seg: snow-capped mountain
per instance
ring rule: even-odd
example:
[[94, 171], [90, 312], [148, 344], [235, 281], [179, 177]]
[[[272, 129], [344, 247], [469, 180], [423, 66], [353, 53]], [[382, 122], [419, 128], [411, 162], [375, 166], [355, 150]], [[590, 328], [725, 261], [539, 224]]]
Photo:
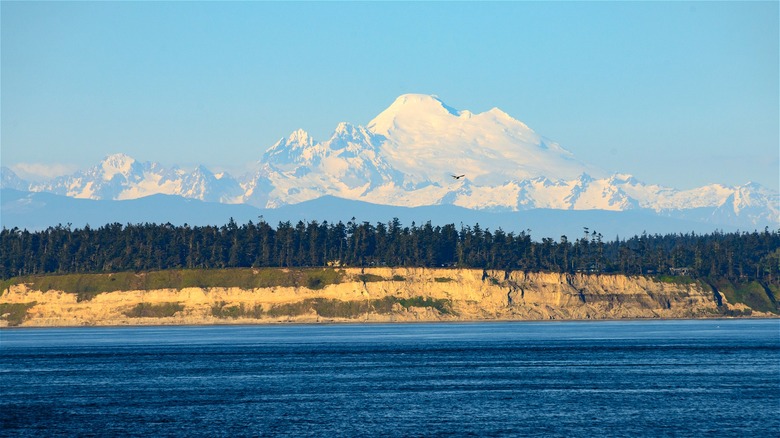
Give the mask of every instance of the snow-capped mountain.
[[[124, 154], [112, 155], [90, 169], [43, 183], [26, 183], [6, 168], [2, 168], [2, 187], [100, 200], [126, 200], [157, 194], [175, 195], [209, 202], [244, 203], [263, 208], [275, 208], [330, 196], [384, 205], [411, 207], [434, 205], [451, 205], [474, 210], [519, 211], [538, 209], [573, 210], [646, 211], [659, 215], [703, 222], [747, 228], [780, 225], [780, 197], [776, 192], [754, 183], [733, 187], [715, 184], [689, 190], [681, 190], [642, 182], [626, 174], [609, 175], [597, 167], [579, 160], [573, 154], [497, 108], [479, 114], [452, 108], [434, 96], [409, 94], [401, 96], [365, 126], [340, 123], [330, 137], [323, 141], [316, 140], [303, 130], [297, 130], [268, 148], [259, 159], [259, 172], [237, 179], [225, 174], [214, 174], [202, 165], [190, 172], [149, 162], [139, 162]], [[452, 175], [466, 175], [457, 180]]]
[[388, 161], [415, 182], [429, 181], [445, 184], [450, 183], [450, 173], [467, 174], [470, 181], [479, 186], [498, 186], [509, 180], [521, 180], [542, 176], [554, 179], [570, 179], [584, 173], [602, 176], [604, 171], [573, 158], [573, 154], [555, 143], [538, 135], [526, 125], [497, 108], [478, 114], [465, 110], [459, 111], [447, 105], [435, 96], [409, 94], [398, 97], [392, 105], [368, 123], [368, 130], [387, 139], [381, 146], [381, 151]]
[[128, 200], [158, 194], [168, 194], [214, 202], [236, 203], [241, 201], [243, 190], [237, 181], [227, 174], [216, 175], [201, 165], [190, 173], [177, 168], [166, 168], [157, 163], [149, 162], [140, 162], [125, 154], [115, 154], [107, 157], [99, 164], [84, 171], [79, 171], [72, 175], [59, 177], [44, 183], [30, 183], [27, 190], [38, 192], [49, 192], [76, 198], [82, 198], [98, 200]]
[[[304, 202], [327, 194], [381, 204], [416, 206], [451, 203], [469, 208], [516, 209], [517, 186], [513, 182], [542, 176], [552, 178], [574, 178], [586, 172], [603, 176], [602, 170], [577, 160], [572, 154], [555, 143], [540, 136], [525, 125], [496, 108], [481, 114], [455, 110], [434, 96], [409, 94], [401, 96], [364, 128], [341, 122], [330, 139], [319, 143], [304, 131], [299, 130], [272, 146], [259, 161], [265, 165], [255, 177], [256, 181], [265, 180], [271, 191], [265, 205], [255, 204], [262, 207]], [[466, 179], [454, 180], [451, 173], [466, 174]]]
[[365, 128], [345, 123], [340, 123], [330, 138], [323, 142], [315, 142], [308, 134], [301, 130], [294, 132], [289, 138], [280, 140], [267, 151], [260, 160], [264, 165], [263, 169], [259, 172], [272, 189], [268, 195], [277, 201], [266, 206], [292, 204], [313, 199], [329, 194], [352, 199], [358, 199], [382, 187], [403, 185], [404, 176], [385, 160], [380, 148], [386, 139], [373, 133]]

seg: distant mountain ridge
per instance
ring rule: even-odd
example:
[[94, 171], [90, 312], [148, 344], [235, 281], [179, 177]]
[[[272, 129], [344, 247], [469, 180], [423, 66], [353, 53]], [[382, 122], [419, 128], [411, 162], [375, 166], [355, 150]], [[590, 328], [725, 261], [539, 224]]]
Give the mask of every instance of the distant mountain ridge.
[[[327, 196], [296, 204], [270, 209], [262, 209], [246, 204], [227, 204], [187, 199], [179, 196], [158, 194], [136, 199], [120, 201], [81, 199], [41, 192], [26, 192], [10, 189], [0, 189], [0, 227], [39, 230], [58, 225], [82, 228], [88, 225], [96, 227], [111, 223], [129, 224], [152, 223], [198, 226], [227, 224], [231, 218], [238, 223], [265, 221], [274, 226], [281, 222], [315, 221], [332, 223], [353, 221], [357, 222], [386, 223], [397, 217], [404, 226], [422, 225], [430, 221], [434, 227], [454, 224], [458, 227], [478, 224], [485, 229], [496, 230], [500, 228], [506, 232], [527, 232], [535, 239], [581, 236], [584, 226], [599, 232], [609, 239], [617, 236], [628, 237], [646, 232], [650, 234], [689, 233], [705, 234], [718, 230], [726, 232], [736, 231], [738, 227], [707, 224], [696, 217], [686, 218], [664, 217], [650, 211], [638, 210], [625, 211], [536, 209], [519, 211], [490, 212], [468, 209], [452, 205], [439, 205], [415, 207], [403, 207], [375, 204]], [[741, 229], [753, 231], [754, 227]], [[699, 210], [698, 215], [706, 214]]]
[[210, 202], [239, 203], [243, 192], [238, 181], [226, 174], [215, 174], [203, 166], [198, 166], [191, 173], [175, 167], [169, 169], [155, 162], [140, 162], [125, 154], [118, 153], [108, 156], [100, 163], [88, 169], [40, 183], [18, 182], [6, 185], [6, 181], [20, 180], [10, 169], [3, 167], [2, 174], [3, 187], [38, 192], [47, 192], [71, 197], [98, 200], [122, 200], [135, 199], [156, 194], [175, 195]]
[[[140, 162], [125, 154], [113, 154], [89, 169], [41, 183], [23, 181], [8, 168], [2, 167], [1, 187], [32, 192], [47, 192], [70, 197], [98, 200], [130, 200], [158, 194], [173, 195], [212, 203], [247, 204], [261, 208], [277, 208], [329, 196], [391, 206], [414, 207], [433, 205], [453, 205], [473, 210], [507, 212], [537, 209], [574, 210], [639, 211], [717, 225], [728, 225], [744, 229], [780, 226], [780, 196], [774, 191], [755, 183], [733, 187], [717, 184], [685, 190], [644, 183], [626, 174], [609, 175], [597, 167], [579, 160], [568, 150], [536, 133], [526, 125], [497, 108], [478, 114], [452, 108], [435, 96], [409, 94], [401, 96], [365, 126], [340, 123], [327, 140], [317, 141], [303, 130], [298, 130], [269, 147], [260, 157], [257, 173], [236, 177], [223, 173], [214, 173], [202, 165], [190, 171], [151, 162]], [[451, 178], [454, 173], [466, 175], [461, 179]]]

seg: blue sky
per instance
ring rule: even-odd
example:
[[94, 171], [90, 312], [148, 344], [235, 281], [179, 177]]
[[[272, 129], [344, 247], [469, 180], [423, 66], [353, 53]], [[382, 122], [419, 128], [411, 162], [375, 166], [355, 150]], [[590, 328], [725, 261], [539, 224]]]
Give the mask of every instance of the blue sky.
[[687, 188], [718, 182], [732, 185], [755, 181], [777, 190], [780, 169], [778, 2], [723, 2], [429, 3], [195, 3], [121, 2], [41, 3], [4, 1], [1, 5], [1, 165], [32, 171], [46, 169], [56, 173], [93, 165], [110, 153], [124, 152], [140, 160], [188, 166], [198, 164], [238, 171], [256, 161], [275, 141], [299, 127], [324, 140], [341, 120], [364, 125], [403, 93], [435, 94], [452, 107], [481, 112], [496, 106], [591, 163], [612, 171], [630, 173], [645, 182]]

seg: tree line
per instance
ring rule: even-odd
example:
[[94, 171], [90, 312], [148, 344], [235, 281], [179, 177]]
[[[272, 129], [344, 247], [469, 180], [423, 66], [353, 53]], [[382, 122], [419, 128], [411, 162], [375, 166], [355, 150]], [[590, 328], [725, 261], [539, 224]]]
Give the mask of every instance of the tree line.
[[177, 269], [214, 269], [239, 267], [371, 266], [416, 267], [449, 267], [558, 272], [615, 273], [630, 275], [684, 275], [696, 278], [712, 277], [777, 282], [780, 265], [780, 230], [729, 233], [642, 235], [607, 241], [597, 231], [583, 228], [583, 234], [575, 238], [564, 236], [533, 241], [529, 233], [485, 229], [478, 225], [457, 227], [453, 224], [435, 226], [430, 224], [403, 226], [397, 218], [386, 223], [350, 222], [280, 222], [275, 228], [263, 221], [238, 225], [232, 219], [225, 226], [176, 226], [169, 224], [110, 224], [96, 228], [88, 227], [72, 229], [61, 225], [34, 232], [13, 228], [0, 230], [0, 275], [3, 279], [35, 274], [85, 273]]

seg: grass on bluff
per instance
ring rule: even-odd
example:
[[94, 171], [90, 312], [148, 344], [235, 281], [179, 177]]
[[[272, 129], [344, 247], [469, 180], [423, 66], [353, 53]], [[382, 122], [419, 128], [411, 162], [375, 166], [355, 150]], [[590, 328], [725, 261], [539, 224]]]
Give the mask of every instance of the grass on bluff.
[[211, 312], [212, 316], [223, 319], [230, 319], [245, 318], [260, 319], [264, 314], [263, 309], [261, 305], [255, 305], [251, 307], [245, 306], [245, 303], [235, 304], [227, 304], [223, 301], [212, 305]]
[[413, 307], [433, 308], [443, 314], [454, 315], [450, 300], [416, 297], [407, 299], [394, 297], [386, 297], [382, 299], [355, 301], [344, 301], [332, 299], [306, 299], [300, 302], [278, 305], [271, 308], [265, 313], [271, 317], [297, 316], [315, 313], [321, 317], [332, 318], [356, 318], [364, 314], [371, 312], [382, 314], [392, 313], [396, 304], [406, 309]]
[[321, 289], [328, 285], [342, 283], [345, 279], [345, 271], [329, 268], [297, 268], [293, 269], [275, 268], [252, 269], [247, 267], [233, 269], [193, 270], [170, 270], [147, 272], [125, 272], [97, 274], [38, 275], [13, 278], [2, 283], [3, 291], [12, 285], [27, 284], [32, 288], [43, 291], [56, 290], [77, 294], [77, 301], [87, 301], [101, 293], [129, 290], [182, 289], [189, 287], [235, 287], [245, 289], [273, 287], [307, 287], [313, 289]]
[[0, 303], [0, 319], [3, 319], [7, 321], [9, 326], [17, 326], [21, 324], [26, 317], [29, 309], [37, 304], [36, 302], [30, 302], [26, 303]]
[[319, 316], [331, 318], [335, 317], [354, 318], [366, 313], [371, 310], [369, 301], [343, 301], [332, 299], [324, 299], [316, 298], [314, 299], [306, 299], [300, 302], [280, 305], [275, 306], [268, 310], [267, 315], [273, 317], [295, 316], [308, 314], [314, 312]]
[[664, 275], [661, 275], [654, 277], [657, 280], [664, 283], [677, 284], [685, 285], [697, 283], [695, 279], [689, 276], [682, 276]]
[[384, 280], [386, 279], [381, 276], [373, 274], [361, 274], [357, 276], [359, 281], [363, 282], [364, 283], [386, 281]]
[[123, 312], [126, 316], [133, 318], [150, 317], [156, 318], [167, 317], [172, 317], [176, 313], [183, 310], [184, 308], [183, 304], [172, 302], [166, 302], [164, 303], [155, 304], [149, 303], [139, 303], [130, 310]]
[[372, 302], [376, 311], [379, 313], [390, 313], [393, 307], [396, 303], [407, 309], [411, 307], [433, 308], [444, 314], [454, 314], [456, 313], [452, 310], [451, 301], [446, 299], [435, 299], [430, 297], [426, 297], [400, 298], [388, 296], [380, 300], [373, 300]]
[[714, 285], [718, 291], [724, 295], [728, 303], [741, 303], [746, 305], [752, 309], [757, 311], [774, 313], [776, 314], [780, 313], [775, 297], [771, 290], [765, 289], [763, 285], [755, 280], [747, 283], [735, 284], [725, 279], [715, 282]]

